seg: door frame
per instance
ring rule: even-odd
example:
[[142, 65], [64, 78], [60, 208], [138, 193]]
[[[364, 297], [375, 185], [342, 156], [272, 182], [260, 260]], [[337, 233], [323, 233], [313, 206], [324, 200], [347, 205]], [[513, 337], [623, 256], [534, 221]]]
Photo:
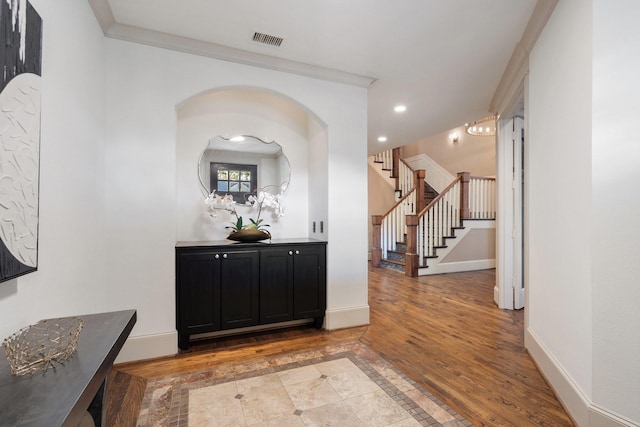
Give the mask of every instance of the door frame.
[[512, 283], [514, 258], [512, 239], [513, 233], [513, 193], [512, 189], [513, 159], [512, 130], [512, 121], [511, 116], [507, 119], [500, 117], [497, 124], [496, 157], [497, 212], [496, 217], [496, 246], [497, 251], [496, 270], [496, 283], [494, 287], [494, 301], [499, 308], [512, 310], [514, 298]]
[[[494, 287], [494, 301], [499, 308], [511, 310], [523, 308], [527, 297], [526, 290], [522, 282], [527, 277], [526, 260], [526, 226], [525, 213], [523, 207], [526, 203], [527, 190], [522, 185], [520, 178], [523, 174], [521, 160], [514, 161], [514, 155], [520, 154], [527, 161], [527, 144], [521, 153], [514, 153], [514, 130], [513, 123], [516, 116], [523, 116], [524, 136], [527, 141], [526, 113], [525, 108], [526, 89], [528, 85], [528, 75], [525, 74], [504, 109], [499, 114], [497, 125], [496, 148], [496, 174], [497, 196], [496, 233], [496, 283]], [[524, 171], [525, 187], [527, 182], [525, 163]], [[519, 193], [524, 189], [524, 197]], [[516, 186], [520, 191], [516, 192]]]

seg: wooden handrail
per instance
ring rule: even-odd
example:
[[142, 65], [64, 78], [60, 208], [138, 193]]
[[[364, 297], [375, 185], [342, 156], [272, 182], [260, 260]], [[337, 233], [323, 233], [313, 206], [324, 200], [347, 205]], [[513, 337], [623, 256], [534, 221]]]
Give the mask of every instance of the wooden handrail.
[[408, 163], [403, 160], [405, 159], [400, 158], [399, 161], [401, 162], [409, 169], [413, 172], [415, 172], [415, 171]]
[[386, 212], [382, 215], [383, 218], [387, 216], [406, 200], [416, 188], [415, 184], [407, 194], [402, 197], [398, 202]]
[[444, 196], [449, 190], [455, 186], [455, 184], [462, 180], [461, 179], [463, 177], [459, 176], [453, 181], [435, 198], [423, 209], [418, 213], [417, 212], [417, 216], [424, 216], [424, 214]]

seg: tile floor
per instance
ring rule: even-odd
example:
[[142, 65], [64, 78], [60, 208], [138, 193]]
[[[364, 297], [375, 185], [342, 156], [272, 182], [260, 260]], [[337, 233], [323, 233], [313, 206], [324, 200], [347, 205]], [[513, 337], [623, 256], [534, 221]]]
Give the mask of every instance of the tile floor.
[[137, 426], [250, 426], [254, 427], [321, 426], [381, 426], [441, 426], [452, 427], [473, 425], [432, 395], [421, 388], [360, 342], [351, 344], [330, 346], [323, 349], [277, 357], [244, 364], [214, 367], [206, 371], [153, 380], [148, 383]]

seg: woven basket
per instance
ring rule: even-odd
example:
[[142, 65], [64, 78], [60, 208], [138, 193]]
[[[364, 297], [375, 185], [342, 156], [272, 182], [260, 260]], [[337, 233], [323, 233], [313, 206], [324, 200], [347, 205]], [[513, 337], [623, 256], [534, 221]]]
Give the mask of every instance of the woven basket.
[[5, 349], [7, 358], [13, 375], [21, 375], [30, 374], [40, 370], [45, 370], [63, 362], [69, 358], [76, 349], [80, 333], [83, 326], [83, 320], [79, 318], [61, 318], [44, 320], [20, 330], [5, 339], [2, 344]]

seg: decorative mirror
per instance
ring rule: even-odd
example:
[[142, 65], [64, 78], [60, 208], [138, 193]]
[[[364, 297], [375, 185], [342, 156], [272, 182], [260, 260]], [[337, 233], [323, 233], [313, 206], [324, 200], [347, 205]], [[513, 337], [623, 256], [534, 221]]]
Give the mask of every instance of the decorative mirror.
[[277, 195], [282, 194], [289, 185], [290, 175], [290, 165], [280, 145], [275, 142], [266, 142], [256, 137], [243, 135], [229, 139], [219, 136], [213, 137], [199, 158], [198, 174], [203, 193], [207, 196], [213, 192], [221, 196], [231, 195], [238, 206], [242, 206], [249, 200], [249, 196], [254, 196], [261, 192]]

